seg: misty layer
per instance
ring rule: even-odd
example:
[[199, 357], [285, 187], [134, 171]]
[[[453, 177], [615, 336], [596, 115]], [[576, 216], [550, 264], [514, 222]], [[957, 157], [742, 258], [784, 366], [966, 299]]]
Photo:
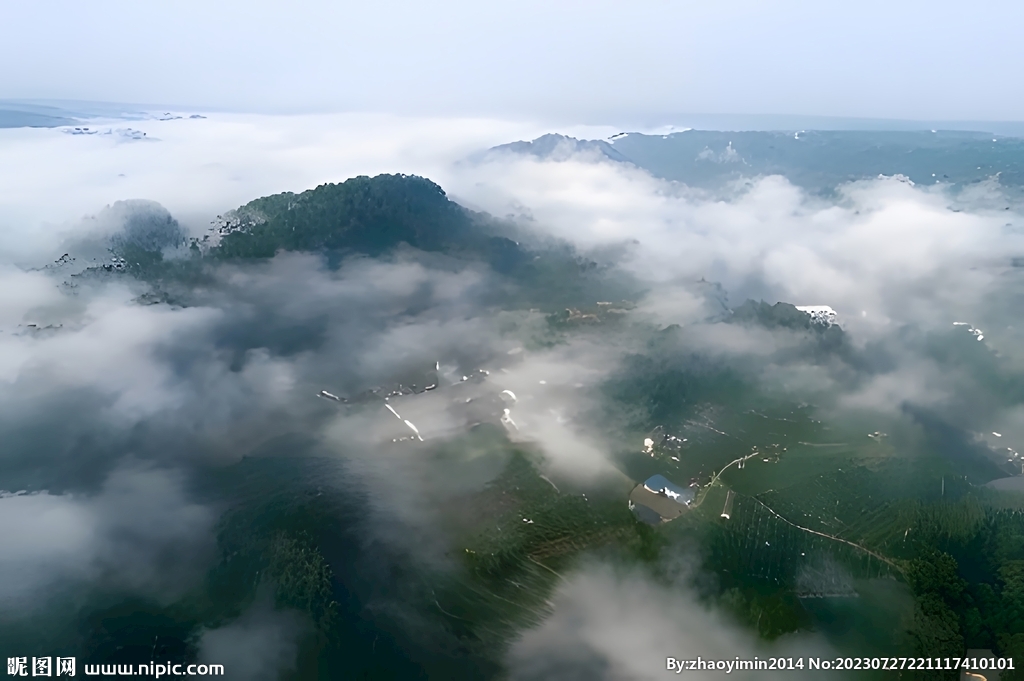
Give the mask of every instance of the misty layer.
[[[954, 213], [950, 194], [887, 178], [844, 185], [827, 201], [776, 177], [749, 178], [716, 197], [586, 153], [551, 158], [494, 155], [444, 170], [470, 211], [424, 177], [387, 175], [264, 197], [222, 214], [210, 231], [193, 229], [157, 203], [115, 203], [72, 228], [47, 264], [0, 269], [0, 456], [3, 608], [0, 637], [13, 648], [44, 645], [97, 663], [181, 659], [225, 664], [237, 678], [315, 678], [318, 674], [541, 678], [587, 672], [590, 678], [651, 678], [664, 673], [665, 657], [932, 651], [960, 655], [964, 646], [1015, 651], [1019, 503], [1005, 487], [1018, 481], [1024, 375], [1011, 313], [1020, 294], [1016, 216], [985, 207]], [[632, 491], [657, 474], [692, 493], [692, 504], [671, 523], [649, 524], [629, 508]], [[793, 305], [829, 305], [838, 316], [815, 318]]]

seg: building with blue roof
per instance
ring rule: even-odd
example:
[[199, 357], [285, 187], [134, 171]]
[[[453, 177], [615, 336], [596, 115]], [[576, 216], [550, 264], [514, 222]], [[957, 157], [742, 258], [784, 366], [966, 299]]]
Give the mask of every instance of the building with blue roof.
[[629, 508], [644, 522], [655, 525], [673, 520], [684, 513], [695, 500], [695, 492], [693, 488], [684, 488], [673, 483], [663, 476], [659, 474], [651, 477], [634, 488], [629, 497]]

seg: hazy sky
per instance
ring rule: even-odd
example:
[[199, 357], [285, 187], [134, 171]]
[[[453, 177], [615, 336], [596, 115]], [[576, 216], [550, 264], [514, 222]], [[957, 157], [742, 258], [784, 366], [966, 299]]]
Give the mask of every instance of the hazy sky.
[[0, 98], [55, 98], [268, 111], [350, 110], [547, 117], [578, 122], [634, 122], [682, 113], [799, 114], [890, 118], [1024, 120], [1024, 93], [1017, 86], [1024, 48], [1018, 34], [1024, 23], [1024, 3], [1007, 0], [952, 1], [831, 0], [607, 1], [474, 0], [345, 2], [326, 1], [180, 0], [160, 2], [40, 0], [33, 2], [4, 2], [0, 39]]

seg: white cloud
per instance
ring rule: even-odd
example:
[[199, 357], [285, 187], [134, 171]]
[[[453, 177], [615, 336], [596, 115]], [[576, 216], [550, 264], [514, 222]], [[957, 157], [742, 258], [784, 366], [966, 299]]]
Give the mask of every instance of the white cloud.
[[34, 604], [42, 604], [56, 584], [76, 586], [89, 580], [164, 599], [177, 595], [202, 573], [200, 557], [208, 555], [212, 548], [211, 528], [214, 518], [208, 508], [186, 501], [181, 476], [174, 472], [128, 464], [112, 472], [98, 494], [6, 493], [0, 497], [0, 584], [0, 610], [12, 615]]
[[981, 304], [1007, 253], [1024, 251], [1024, 239], [1003, 230], [1008, 214], [985, 211], [955, 212], [949, 210], [950, 199], [937, 190], [920, 189], [894, 179], [864, 181], [843, 187], [837, 204], [808, 195], [779, 176], [765, 177], [735, 189], [733, 196], [718, 199], [654, 177], [635, 167], [607, 162], [593, 163], [581, 158], [558, 162], [503, 155], [474, 168], [473, 183], [456, 183], [460, 193], [495, 214], [526, 214], [530, 225], [591, 249], [618, 243], [628, 245], [625, 267], [655, 288], [648, 306], [670, 308], [662, 299], [679, 297], [675, 283], [696, 281], [702, 277], [721, 282], [728, 291], [804, 304], [827, 304], [837, 309], [851, 325], [865, 331], [906, 321], [940, 324]]
[[[750, 634], [739, 629], [720, 614], [699, 603], [684, 584], [661, 585], [635, 572], [619, 573], [606, 566], [589, 566], [566, 579], [553, 599], [553, 612], [542, 624], [525, 632], [512, 646], [508, 655], [512, 680], [528, 681], [552, 678], [643, 681], [668, 678], [673, 672], [667, 670], [667, 658], [729, 661], [780, 656], [828, 655], [829, 647], [821, 638], [809, 636], [781, 640], [769, 645], [759, 642]], [[792, 674], [763, 671], [732, 671], [727, 678], [750, 679], [790, 679]], [[684, 678], [719, 679], [725, 675], [717, 671], [683, 671]]]
[[187, 226], [201, 235], [215, 216], [258, 197], [283, 191], [304, 191], [324, 182], [341, 181], [353, 176], [386, 173], [421, 174], [443, 182], [448, 165], [481, 148], [541, 132], [537, 125], [484, 119], [416, 119], [382, 115], [254, 116], [219, 114], [202, 120], [140, 121], [131, 124], [156, 140], [126, 141], [110, 136], [71, 136], [54, 129], [0, 129], [0, 183], [5, 189], [0, 201], [0, 252], [23, 261], [40, 260], [59, 248], [60, 241], [81, 229], [79, 219], [119, 200], [142, 198], [159, 202]]
[[159, 349], [171, 346], [185, 334], [199, 334], [220, 316], [217, 310], [202, 308], [172, 309], [166, 306], [142, 306], [131, 303], [135, 293], [122, 286], [112, 285], [68, 310], [68, 302], [48, 298], [47, 302], [63, 307], [45, 316], [62, 327], [53, 333], [8, 327], [0, 338], [0, 396], [13, 390], [23, 399], [78, 388], [89, 388], [111, 398], [113, 414], [133, 418], [180, 406], [185, 398], [172, 367], [155, 356]]
[[[780, 177], [761, 178], [720, 198], [656, 179], [638, 168], [606, 162], [499, 157], [477, 164], [463, 159], [481, 147], [535, 134], [530, 125], [490, 120], [424, 120], [361, 116], [279, 117], [214, 116], [206, 120], [139, 123], [161, 141], [128, 142], [43, 131], [0, 131], [0, 184], [8, 188], [0, 205], [0, 250], [21, 263], [40, 264], [58, 255], [61, 243], [97, 231], [96, 221], [81, 219], [122, 198], [156, 199], [194, 231], [202, 231], [212, 217], [260, 195], [380, 172], [421, 173], [437, 181], [454, 197], [498, 215], [522, 214], [522, 224], [614, 259], [650, 290], [630, 319], [682, 324], [687, 351], [760, 360], [799, 346], [790, 333], [701, 323], [711, 310], [697, 279], [721, 281], [736, 299], [746, 294], [836, 307], [856, 344], [886, 337], [906, 322], [945, 329], [954, 318], [985, 319], [987, 295], [1000, 283], [1001, 259], [1021, 247], [1020, 237], [1004, 233], [1005, 213], [948, 211], [946, 196], [892, 180], [873, 180], [844, 187], [836, 203], [809, 196]], [[222, 268], [222, 285], [191, 308], [133, 303], [140, 291], [120, 281], [81, 286], [78, 295], [64, 295], [51, 275], [4, 266], [0, 271], [0, 403], [39, 413], [67, 390], [91, 396], [123, 432], [147, 419], [222, 446], [225, 456], [239, 457], [276, 432], [310, 432], [345, 458], [346, 470], [372, 491], [371, 525], [429, 556], [437, 553], [443, 503], [482, 486], [501, 466], [479, 466], [475, 452], [445, 465], [410, 448], [381, 446], [374, 416], [309, 417], [319, 407], [314, 389], [350, 394], [438, 360], [450, 371], [486, 367], [492, 374], [473, 398], [514, 391], [515, 437], [543, 451], [548, 473], [590, 478], [612, 472], [610, 445], [583, 426], [597, 399], [594, 388], [615, 370], [630, 342], [612, 332], [576, 338], [567, 344], [508, 355], [533, 329], [504, 330], [506, 319], [480, 307], [476, 292], [491, 276], [479, 268], [439, 271], [402, 254], [387, 263], [351, 261], [334, 273], [311, 255], [285, 254], [259, 266]], [[119, 580], [126, 589], [175, 593], [209, 548], [211, 511], [190, 500], [178, 473], [120, 465], [131, 452], [108, 446], [101, 465], [112, 468], [100, 493], [39, 494], [0, 498], [0, 543], [23, 547], [0, 557], [0, 600], [37, 592], [57, 580]], [[597, 677], [641, 679], [664, 675], [665, 655], [751, 656], [761, 648], [687, 594], [640, 578], [596, 569], [569, 578], [551, 620], [521, 637], [510, 657], [520, 678], [543, 677], [563, 662], [595, 666]], [[934, 406], [954, 394], [951, 374], [895, 351], [893, 363], [836, 400], [846, 409], [898, 409], [905, 401]], [[253, 649], [275, 669], [294, 657], [286, 622], [254, 615], [203, 635], [203, 654], [212, 664]], [[427, 437], [457, 431], [474, 421], [444, 390], [394, 406]], [[794, 392], [819, 395], [843, 389], [829, 367], [807, 366], [799, 356], [792, 367], [768, 366], [762, 377], [789, 380]], [[28, 323], [64, 325], [51, 334], [18, 327]], [[192, 451], [176, 451], [166, 457], [183, 467]], [[1009, 433], [1021, 419], [1015, 411], [1002, 418]], [[278, 332], [294, 344], [287, 352], [272, 342]], [[524, 312], [517, 324], [543, 323]], [[48, 452], [19, 452], [45, 462]]]
[[199, 641], [199, 661], [203, 664], [222, 664], [225, 670], [224, 679], [238, 681], [271, 681], [294, 669], [299, 648], [298, 639], [303, 632], [304, 624], [297, 613], [289, 611], [274, 611], [268, 598], [259, 600], [237, 619], [221, 627], [204, 631]]

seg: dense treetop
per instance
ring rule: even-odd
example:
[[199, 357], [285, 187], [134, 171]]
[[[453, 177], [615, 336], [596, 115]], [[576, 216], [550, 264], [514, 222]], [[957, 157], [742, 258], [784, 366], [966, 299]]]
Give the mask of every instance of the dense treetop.
[[425, 178], [405, 175], [380, 175], [372, 178], [361, 176], [336, 184], [325, 184], [299, 194], [288, 192], [256, 199], [225, 216], [221, 229], [223, 238], [211, 254], [222, 259], [271, 257], [278, 251], [337, 251], [378, 255], [403, 243], [425, 251], [482, 256], [495, 261], [514, 260], [519, 251], [514, 241], [488, 234], [481, 227], [484, 218], [449, 200], [442, 188]]

